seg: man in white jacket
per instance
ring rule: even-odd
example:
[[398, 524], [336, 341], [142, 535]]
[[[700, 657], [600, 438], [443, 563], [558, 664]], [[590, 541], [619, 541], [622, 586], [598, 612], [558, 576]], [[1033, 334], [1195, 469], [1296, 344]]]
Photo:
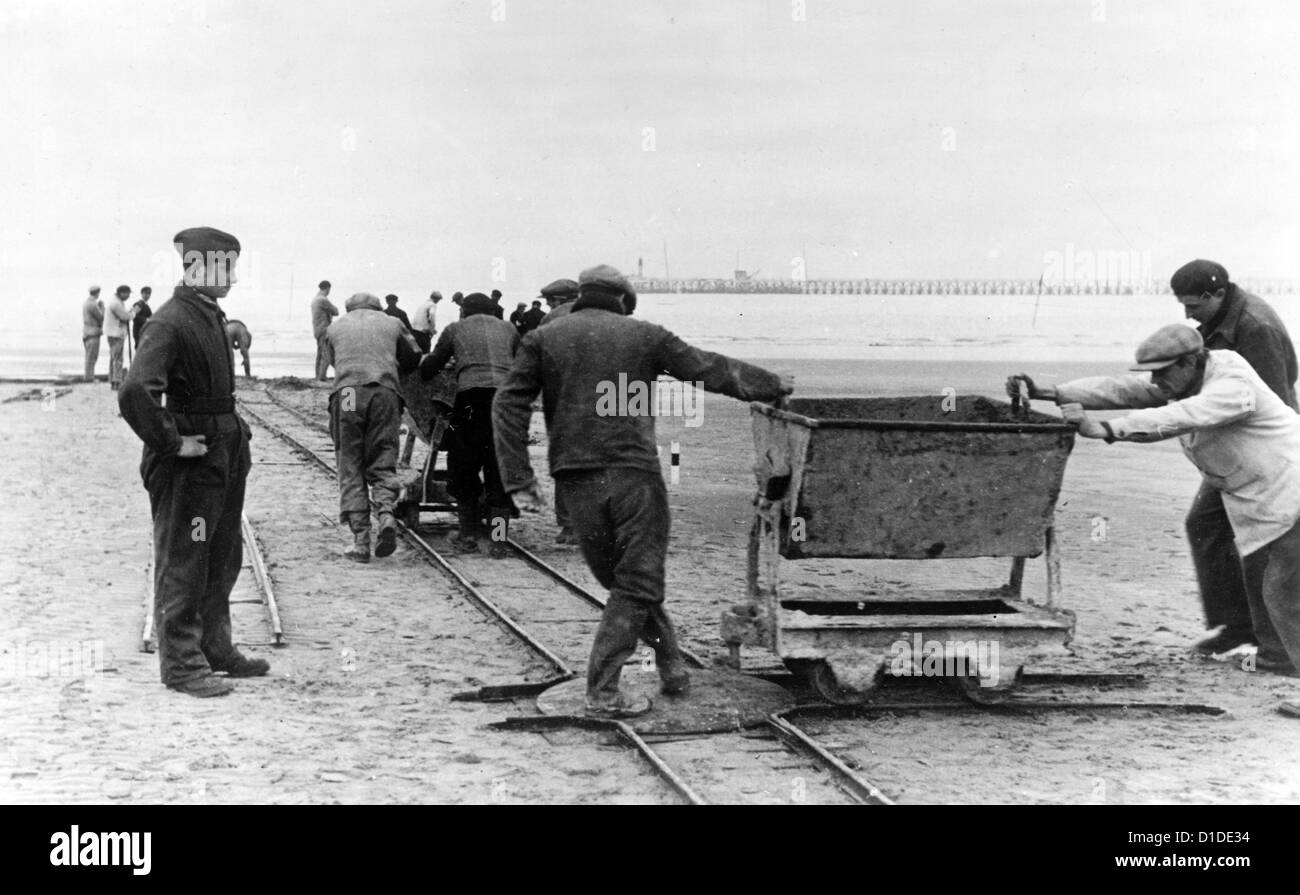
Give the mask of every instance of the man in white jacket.
[[[1150, 374], [1082, 379], [1056, 386], [1037, 387], [1024, 373], [1008, 379], [1009, 391], [1025, 381], [1031, 397], [1054, 400], [1061, 405], [1065, 419], [1078, 427], [1080, 436], [1116, 441], [1150, 442], [1179, 437], [1185, 455], [1199, 468], [1207, 485], [1220, 490], [1241, 557], [1254, 628], [1259, 644], [1258, 655], [1244, 659], [1243, 668], [1295, 676], [1300, 665], [1300, 418], [1237, 352], [1226, 350], [1206, 350], [1199, 332], [1179, 323], [1159, 329], [1139, 346], [1133, 370]], [[1123, 417], [1106, 421], [1091, 419], [1086, 409], [1134, 409]], [[1280, 711], [1300, 717], [1300, 703], [1284, 703]]]
[[125, 340], [128, 335], [131, 316], [125, 304], [131, 293], [130, 286], [123, 285], [118, 287], [114, 295], [105, 303], [103, 327], [110, 351], [109, 378], [112, 390], [118, 390], [124, 378], [123, 355]]

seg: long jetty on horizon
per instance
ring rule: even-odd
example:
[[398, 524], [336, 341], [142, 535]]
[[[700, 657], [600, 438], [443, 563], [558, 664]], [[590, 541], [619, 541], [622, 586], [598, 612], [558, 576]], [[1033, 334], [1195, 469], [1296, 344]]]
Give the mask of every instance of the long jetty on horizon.
[[[631, 283], [640, 294], [774, 294], [851, 295], [1126, 295], [1170, 294], [1167, 280], [1110, 283], [1097, 281], [1018, 279], [886, 278], [880, 279], [804, 279], [660, 278], [630, 277]], [[1233, 281], [1248, 291], [1260, 295], [1300, 295], [1300, 279], [1244, 277]]]

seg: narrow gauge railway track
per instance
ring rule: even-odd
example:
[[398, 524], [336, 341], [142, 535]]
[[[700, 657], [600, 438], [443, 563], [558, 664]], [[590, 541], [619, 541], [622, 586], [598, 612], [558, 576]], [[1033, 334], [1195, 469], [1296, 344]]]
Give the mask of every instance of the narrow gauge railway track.
[[[284, 634], [273, 584], [267, 571], [265, 559], [253, 525], [246, 515], [241, 515], [241, 534], [245, 548], [244, 553], [252, 572], [260, 602], [266, 611], [266, 621], [272, 637], [272, 646], [284, 646]], [[154, 562], [151, 557], [145, 572], [145, 594], [143, 612], [144, 618], [141, 634], [141, 652], [154, 652], [156, 648], [154, 624], [155, 597], [154, 582]], [[241, 601], [232, 598], [232, 603]]]
[[[605, 731], [633, 748], [680, 799], [692, 805], [737, 800], [737, 793], [773, 802], [892, 804], [886, 796], [784, 714], [774, 714], [754, 730], [694, 735], [641, 735], [625, 722], [575, 717], [540, 715], [507, 719], [494, 727], [544, 732], [564, 728]], [[404, 541], [456, 583], [468, 598], [546, 662], [554, 672], [547, 680], [488, 686], [455, 697], [462, 700], [507, 701], [535, 695], [556, 684], [578, 676], [605, 602], [516, 542], [507, 541], [524, 568], [538, 574], [522, 575], [520, 563], [492, 559], [484, 555], [444, 555], [424, 535], [398, 522]], [[326, 458], [333, 450], [321, 437], [328, 428], [309, 414], [290, 405], [266, 388], [258, 395], [236, 394], [242, 410], [254, 422], [275, 435], [325, 472], [336, 476], [335, 466]], [[571, 602], [553, 600], [557, 588], [581, 602], [588, 612], [575, 618]], [[687, 652], [687, 662], [699, 668], [706, 664], [697, 656]]]

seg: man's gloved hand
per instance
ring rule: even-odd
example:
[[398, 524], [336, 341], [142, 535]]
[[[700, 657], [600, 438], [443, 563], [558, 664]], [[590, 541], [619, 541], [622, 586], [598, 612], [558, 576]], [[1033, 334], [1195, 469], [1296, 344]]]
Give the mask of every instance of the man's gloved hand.
[[521, 513], [537, 513], [541, 511], [543, 505], [543, 501], [538, 484], [534, 483], [522, 489], [511, 492], [510, 496]]
[[1006, 392], [1012, 399], [1020, 396], [1020, 383], [1023, 382], [1030, 398], [1041, 400], [1056, 400], [1058, 396], [1056, 386], [1038, 386], [1028, 374], [1022, 373], [1016, 373], [1006, 379]]
[[1101, 423], [1090, 418], [1080, 403], [1070, 403], [1061, 406], [1062, 414], [1065, 421], [1078, 429], [1079, 434], [1085, 437], [1103, 439], [1108, 437], [1107, 429]]

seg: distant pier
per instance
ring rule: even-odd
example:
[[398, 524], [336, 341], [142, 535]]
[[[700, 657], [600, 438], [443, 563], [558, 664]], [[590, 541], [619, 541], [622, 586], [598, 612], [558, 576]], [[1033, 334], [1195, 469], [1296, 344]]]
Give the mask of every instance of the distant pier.
[[[1022, 279], [803, 279], [653, 278], [635, 277], [630, 280], [638, 293], [653, 294], [799, 294], [822, 295], [1028, 295], [1146, 295], [1171, 293], [1167, 280], [1115, 283], [1070, 280], [1057, 282]], [[1246, 290], [1259, 295], [1300, 295], [1300, 278], [1246, 278], [1236, 282]]]

